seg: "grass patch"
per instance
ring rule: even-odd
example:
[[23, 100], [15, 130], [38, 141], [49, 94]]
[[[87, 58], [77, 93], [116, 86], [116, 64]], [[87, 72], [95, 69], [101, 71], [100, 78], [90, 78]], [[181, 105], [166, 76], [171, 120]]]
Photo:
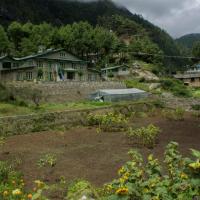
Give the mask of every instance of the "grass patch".
[[112, 105], [112, 103], [100, 102], [84, 101], [86, 102], [68, 103], [62, 103], [64, 104], [58, 103], [50, 103], [42, 104], [38, 107], [36, 107], [33, 105], [28, 105], [22, 106], [17, 104], [9, 103], [0, 103], [0, 117], [5, 116], [22, 115], [38, 113], [51, 112], [62, 111], [67, 110], [86, 109], [91, 109], [103, 107]]
[[0, 103], [0, 116], [4, 116], [17, 115], [29, 114], [32, 113], [32, 109], [28, 107], [19, 106], [14, 104], [2, 103]]
[[49, 112], [54, 111], [71, 110], [76, 109], [88, 109], [103, 107], [112, 105], [112, 103], [104, 102], [96, 102], [90, 101], [86, 101], [84, 102], [70, 103], [66, 103], [62, 104], [54, 103], [43, 104], [39, 107], [38, 111], [40, 112], [41, 111], [45, 111]]
[[192, 96], [196, 98], [200, 98], [200, 88], [195, 88], [197, 89], [193, 89], [192, 94]]
[[188, 87], [183, 84], [183, 82], [178, 80], [168, 78], [166, 79], [162, 79], [161, 81], [161, 85], [162, 89], [166, 90], [164, 91], [169, 91], [173, 93], [175, 96], [186, 97], [192, 97], [192, 94]]
[[142, 90], [149, 91], [149, 89], [148, 85], [143, 82], [140, 82], [140, 80], [134, 79], [135, 80], [131, 79], [133, 80], [125, 80], [126, 87], [129, 88], [137, 88]]

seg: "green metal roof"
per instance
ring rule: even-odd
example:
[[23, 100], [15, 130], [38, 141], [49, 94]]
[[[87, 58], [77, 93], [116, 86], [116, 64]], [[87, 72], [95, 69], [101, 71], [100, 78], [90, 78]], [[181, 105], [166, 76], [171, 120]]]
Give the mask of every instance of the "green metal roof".
[[6, 56], [2, 56], [1, 55], [0, 60], [8, 59], [13, 60], [15, 59], [8, 55], [4, 55]]
[[[42, 57], [50, 54], [55, 53], [62, 51], [66, 51], [63, 49], [55, 49], [57, 50], [53, 49], [49, 49], [51, 50], [47, 50], [43, 52], [28, 56], [20, 58], [14, 58], [14, 60], [19, 61], [27, 60], [29, 59], [38, 58], [47, 59], [49, 58], [44, 58]], [[72, 55], [74, 54], [68, 53], [70, 54], [77, 58], [77, 60], [73, 60], [61, 59], [60, 58], [56, 60], [61, 60], [65, 61], [64, 60], [68, 61], [81, 62], [81, 61], [86, 62], [80, 59], [76, 57], [78, 56]], [[51, 60], [55, 60], [53, 59], [48, 59]]]

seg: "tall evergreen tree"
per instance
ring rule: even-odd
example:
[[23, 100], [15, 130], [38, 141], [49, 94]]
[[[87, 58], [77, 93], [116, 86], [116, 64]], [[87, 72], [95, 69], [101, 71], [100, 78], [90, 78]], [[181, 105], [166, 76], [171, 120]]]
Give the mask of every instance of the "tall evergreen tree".
[[8, 52], [10, 44], [9, 45], [9, 41], [6, 33], [3, 27], [0, 25], [0, 56], [2, 54], [6, 54]]

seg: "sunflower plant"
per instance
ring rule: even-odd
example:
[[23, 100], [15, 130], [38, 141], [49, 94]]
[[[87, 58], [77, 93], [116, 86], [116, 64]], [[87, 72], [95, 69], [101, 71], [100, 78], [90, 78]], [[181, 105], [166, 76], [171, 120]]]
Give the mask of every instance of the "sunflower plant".
[[128, 123], [128, 119], [123, 115], [118, 113], [109, 112], [111, 113], [103, 114], [91, 115], [91, 114], [87, 117], [87, 121], [89, 126], [98, 126], [98, 130], [109, 131], [122, 131], [126, 129]]
[[138, 144], [143, 145], [141, 146], [146, 146], [151, 148], [155, 146], [157, 140], [159, 135], [161, 132], [160, 128], [152, 124], [151, 124], [146, 127], [136, 128], [138, 129], [129, 128], [127, 132], [126, 133], [131, 140]]
[[200, 197], [200, 181], [199, 160], [200, 152], [196, 150], [192, 150], [192, 154], [195, 159], [187, 158], [182, 157], [178, 150], [178, 143], [172, 142], [167, 145], [164, 156], [164, 163], [166, 167], [164, 171], [158, 159], [156, 159], [151, 153], [147, 159], [147, 163], [143, 161], [142, 155], [138, 151], [132, 150], [129, 153], [131, 160], [126, 163], [118, 172], [119, 178], [110, 183], [105, 185], [103, 191], [102, 199], [111, 200], [168, 200], [183, 200], [188, 199], [192, 200]]
[[49, 189], [48, 188], [48, 186], [42, 182], [37, 181], [36, 180], [34, 189], [31, 191], [27, 191], [25, 188], [26, 184], [21, 174], [15, 171], [8, 163], [1, 161], [0, 162], [0, 199], [5, 200], [23, 200], [21, 199], [28, 200], [34, 200], [38, 199], [43, 200], [47, 200], [47, 198], [42, 195], [43, 190]]

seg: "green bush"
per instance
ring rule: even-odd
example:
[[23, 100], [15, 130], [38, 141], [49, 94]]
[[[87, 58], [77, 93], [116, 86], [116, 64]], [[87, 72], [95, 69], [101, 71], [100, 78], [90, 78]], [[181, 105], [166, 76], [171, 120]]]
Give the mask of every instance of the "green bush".
[[70, 200], [82, 199], [84, 196], [88, 199], [96, 199], [97, 197], [97, 195], [95, 189], [93, 189], [92, 185], [88, 182], [84, 180], [78, 180], [74, 182], [68, 187], [67, 195], [67, 199]]
[[157, 127], [152, 124], [151, 124], [146, 127], [139, 128], [137, 129], [129, 128], [128, 132], [126, 133], [130, 139], [134, 141], [135, 143], [152, 148], [154, 147], [158, 138], [159, 133], [161, 132], [160, 128]]
[[43, 158], [40, 158], [40, 159], [37, 164], [38, 164], [39, 167], [46, 167], [47, 166], [54, 167], [56, 164], [57, 159], [55, 155], [53, 154], [46, 154], [41, 157]]
[[0, 83], [0, 102], [11, 102], [12, 100], [12, 102], [16, 100], [15, 96], [14, 95], [11, 90], [10, 90], [4, 85]]
[[11, 174], [12, 168], [10, 165], [7, 165], [9, 164], [3, 161], [0, 161], [0, 182], [6, 182], [8, 180], [9, 176], [10, 172]]
[[106, 113], [108, 114], [104, 114], [90, 115], [87, 117], [87, 121], [89, 126], [98, 126], [99, 131], [100, 130], [107, 131], [118, 131], [125, 130], [127, 127], [128, 121], [126, 117], [124, 115], [120, 114], [110, 113]]
[[200, 104], [195, 104], [197, 105], [192, 105], [192, 109], [198, 111], [200, 111]]
[[165, 109], [162, 111], [162, 115], [166, 118], [170, 120], [174, 120], [179, 121], [184, 120], [185, 110], [181, 108], [177, 108], [174, 110]]
[[192, 94], [188, 88], [188, 87], [183, 84], [184, 83], [178, 80], [172, 79], [164, 79], [162, 80], [161, 81], [161, 86], [164, 90], [172, 92], [175, 96], [187, 97], [191, 97], [192, 95]]

